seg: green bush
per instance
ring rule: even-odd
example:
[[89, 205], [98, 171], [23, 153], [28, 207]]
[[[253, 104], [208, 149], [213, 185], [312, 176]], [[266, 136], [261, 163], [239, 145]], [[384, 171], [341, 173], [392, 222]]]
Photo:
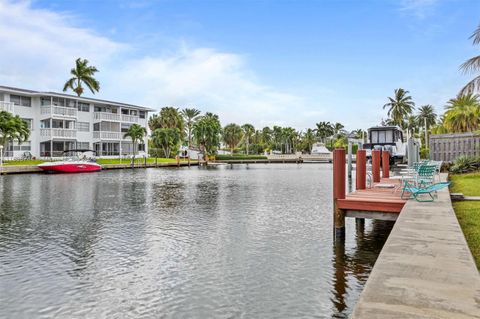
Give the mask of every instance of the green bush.
[[429, 157], [429, 148], [421, 148], [420, 153], [420, 158], [423, 159], [428, 159]]
[[450, 170], [453, 173], [465, 173], [472, 172], [476, 171], [480, 169], [480, 157], [473, 157], [461, 156], [457, 158], [456, 158]]

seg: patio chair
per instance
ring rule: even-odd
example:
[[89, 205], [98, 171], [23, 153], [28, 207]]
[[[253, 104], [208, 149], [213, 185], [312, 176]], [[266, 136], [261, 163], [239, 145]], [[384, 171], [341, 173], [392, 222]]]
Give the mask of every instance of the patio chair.
[[[449, 186], [452, 182], [443, 182], [432, 184], [424, 188], [411, 185], [410, 183], [406, 181], [403, 188], [401, 196], [402, 199], [407, 199], [403, 197], [405, 193], [410, 193], [409, 198], [413, 197], [416, 201], [421, 202], [433, 202], [435, 198], [431, 193], [435, 193], [439, 190]], [[419, 199], [418, 195], [422, 195], [423, 194], [428, 194], [431, 198], [426, 200]]]

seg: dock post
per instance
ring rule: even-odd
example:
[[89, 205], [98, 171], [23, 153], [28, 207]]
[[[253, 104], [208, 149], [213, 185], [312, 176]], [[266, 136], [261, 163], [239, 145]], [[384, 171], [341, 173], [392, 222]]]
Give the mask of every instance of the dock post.
[[385, 178], [389, 178], [390, 164], [390, 155], [389, 151], [383, 151], [382, 154], [382, 177]]
[[342, 147], [342, 149], [335, 149], [333, 153], [333, 179], [334, 221], [334, 230], [335, 238], [345, 238], [345, 213], [342, 209], [338, 208], [337, 199], [345, 199], [345, 183], [346, 185], [345, 176], [345, 151]]
[[356, 161], [356, 189], [359, 190], [366, 189], [366, 150], [362, 149], [357, 150]]
[[372, 150], [372, 172], [373, 182], [377, 183], [380, 182], [380, 167], [381, 151], [379, 150]]
[[352, 177], [352, 142], [348, 142], [348, 179], [350, 180]]
[[413, 141], [410, 137], [407, 142], [407, 159], [408, 167], [411, 168], [413, 167], [414, 160], [413, 155], [414, 157], [414, 148]]

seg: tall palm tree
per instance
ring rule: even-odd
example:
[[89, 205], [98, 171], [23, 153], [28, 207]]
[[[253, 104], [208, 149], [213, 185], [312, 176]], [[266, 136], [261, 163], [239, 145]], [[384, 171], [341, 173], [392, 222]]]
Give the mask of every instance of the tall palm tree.
[[[466, 74], [472, 73], [480, 71], [480, 55], [473, 57], [469, 59], [460, 66], [460, 69]], [[472, 94], [479, 91], [480, 87], [480, 75], [477, 76], [469, 82], [461, 89], [460, 94], [463, 95]], [[477, 45], [480, 44], [480, 24], [470, 37], [470, 39], [473, 39], [473, 45]]]
[[235, 148], [241, 140], [243, 135], [243, 131], [241, 127], [236, 124], [233, 123], [229, 124], [224, 127], [222, 136], [224, 143], [230, 148], [232, 155], [233, 153]]
[[445, 127], [450, 131], [455, 132], [470, 132], [480, 128], [480, 104], [478, 95], [467, 94], [465, 95], [459, 95], [454, 99], [449, 100], [446, 107], [444, 122]]
[[427, 126], [427, 129], [432, 126], [436, 124], [437, 118], [437, 114], [436, 114], [432, 105], [423, 105], [418, 108], [417, 118], [418, 120], [418, 124], [422, 126], [425, 122]]
[[85, 59], [78, 58], [75, 62], [75, 68], [72, 68], [70, 72], [73, 77], [68, 80], [64, 85], [63, 91], [66, 92], [69, 88], [76, 93], [79, 97], [83, 94], [84, 90], [82, 84], [86, 85], [90, 91], [94, 94], [99, 91], [100, 87], [99, 81], [94, 78], [95, 73], [99, 70], [94, 66], [88, 66], [89, 61]]
[[402, 127], [404, 126], [404, 122], [407, 116], [411, 114], [414, 110], [415, 104], [412, 99], [413, 98], [407, 94], [410, 92], [400, 88], [399, 89], [395, 89], [394, 93], [394, 97], [388, 97], [389, 102], [384, 105], [382, 109], [388, 108], [388, 115], [392, 120], [395, 125]]
[[188, 147], [191, 148], [192, 146], [192, 133], [193, 125], [198, 118], [201, 112], [200, 110], [193, 108], [186, 108], [182, 109], [181, 114], [183, 116], [186, 128], [187, 137], [188, 141]]
[[200, 117], [196, 123], [194, 123], [192, 131], [194, 138], [196, 142], [200, 147], [206, 158], [209, 155], [215, 152], [220, 142], [221, 125], [217, 115], [209, 112], [208, 111], [205, 115]]
[[279, 148], [280, 152], [282, 150], [282, 146], [283, 132], [282, 128], [279, 126], [273, 126], [273, 132], [272, 130], [274, 148], [278, 149]]
[[143, 141], [144, 136], [147, 134], [146, 128], [138, 124], [134, 124], [129, 127], [128, 131], [124, 134], [124, 138], [130, 137], [132, 141], [133, 146], [132, 167], [133, 168], [135, 160], [136, 146], [138, 142]]
[[271, 128], [269, 127], [264, 127], [262, 130], [262, 141], [265, 147], [270, 148], [272, 147], [272, 138], [273, 132]]
[[27, 122], [21, 119], [18, 115], [14, 116], [10, 113], [5, 111], [0, 111], [0, 143], [5, 149], [10, 142], [16, 141], [20, 144], [26, 141], [29, 137], [30, 133]]
[[314, 142], [315, 144], [316, 138], [314, 130], [309, 128], [310, 129], [307, 129], [303, 136], [303, 141], [305, 144], [309, 153], [311, 153]]
[[255, 132], [255, 129], [253, 125], [249, 124], [245, 124], [242, 126], [243, 132], [243, 137], [246, 148], [246, 153], [248, 156], [249, 152], [249, 145], [251, 141], [252, 136]]
[[321, 140], [324, 144], [326, 142], [326, 138], [330, 137], [330, 136], [334, 135], [335, 132], [334, 127], [330, 122], [318, 122], [320, 123], [316, 123], [316, 127], [315, 132], [316, 130], [317, 135]]

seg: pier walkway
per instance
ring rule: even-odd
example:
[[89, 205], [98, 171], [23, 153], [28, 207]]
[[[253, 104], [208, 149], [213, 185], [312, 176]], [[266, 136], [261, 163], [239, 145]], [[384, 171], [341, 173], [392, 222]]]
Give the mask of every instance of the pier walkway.
[[[480, 318], [480, 276], [466, 242], [453, 210], [448, 189], [444, 189], [438, 192], [438, 198], [433, 202], [422, 203], [412, 200], [407, 201], [400, 214], [389, 237], [376, 262], [352, 315], [351, 319], [419, 318], [444, 319], [459, 318]], [[447, 175], [442, 173], [442, 179], [446, 181]]]

